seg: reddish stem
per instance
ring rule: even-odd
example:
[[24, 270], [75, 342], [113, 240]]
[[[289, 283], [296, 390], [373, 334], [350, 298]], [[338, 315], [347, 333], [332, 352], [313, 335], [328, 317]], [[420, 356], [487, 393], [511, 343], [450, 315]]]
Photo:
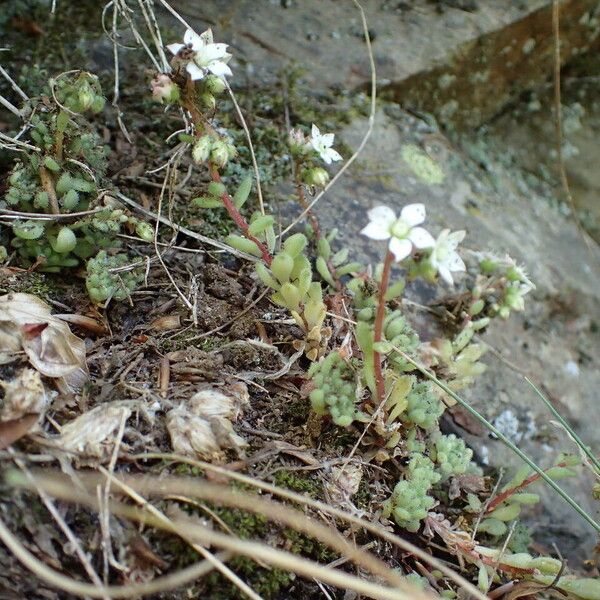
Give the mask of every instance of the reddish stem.
[[[221, 197], [224, 205], [232, 219], [243, 233], [246, 238], [254, 242], [260, 250], [263, 259], [267, 266], [271, 265], [272, 258], [266, 246], [248, 231], [249, 225], [238, 210], [228, 193], [224, 191]], [[216, 167], [211, 164], [209, 168], [212, 180], [218, 183], [222, 183], [220, 175]]]
[[[486, 509], [486, 513], [490, 513], [500, 504], [508, 499], [514, 494], [530, 485], [542, 477], [539, 473], [534, 473], [523, 481], [522, 483], [506, 490], [498, 495], [490, 501]], [[544, 473], [555, 467], [567, 467], [567, 462], [562, 462], [545, 470]]]
[[[379, 289], [379, 295], [375, 322], [374, 341], [376, 343], [382, 341], [383, 331], [383, 325], [385, 317], [385, 297], [389, 284], [391, 268], [394, 258], [393, 254], [388, 250], [385, 258], [381, 282]], [[385, 400], [385, 381], [383, 376], [382, 361], [381, 353], [374, 351], [374, 365], [378, 402], [381, 403]]]

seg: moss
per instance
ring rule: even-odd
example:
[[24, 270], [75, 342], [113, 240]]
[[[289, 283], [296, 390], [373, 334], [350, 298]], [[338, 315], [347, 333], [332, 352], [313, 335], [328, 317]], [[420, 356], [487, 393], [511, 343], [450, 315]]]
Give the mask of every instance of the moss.
[[440, 184], [445, 180], [445, 175], [441, 167], [422, 150], [415, 145], [411, 144], [402, 146], [401, 153], [402, 158], [408, 165], [417, 177], [426, 183], [433, 185]]
[[318, 498], [322, 491], [322, 483], [306, 475], [302, 475], [286, 470], [280, 470], [275, 475], [275, 483], [277, 486], [292, 490], [301, 493], [305, 493], [312, 498]]
[[[268, 600], [275, 598], [290, 585], [294, 578], [291, 574], [276, 568], [268, 569], [258, 567], [255, 561], [247, 557], [239, 556], [231, 560], [227, 565], [240, 577], [260, 596]], [[232, 600], [246, 597], [241, 591], [219, 573], [212, 571], [203, 581], [204, 585], [202, 591], [197, 597], [211, 598], [213, 600]]]
[[29, 293], [43, 298], [57, 298], [57, 286], [54, 278], [48, 275], [36, 272], [21, 272], [11, 276], [0, 276], [0, 292], [5, 293], [9, 291], [17, 293]]

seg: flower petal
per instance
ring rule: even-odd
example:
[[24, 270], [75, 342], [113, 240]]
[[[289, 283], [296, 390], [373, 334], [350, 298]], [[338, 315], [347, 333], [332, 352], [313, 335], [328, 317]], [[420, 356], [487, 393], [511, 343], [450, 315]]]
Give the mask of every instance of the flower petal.
[[199, 50], [205, 45], [202, 37], [197, 34], [192, 30], [188, 28], [184, 35], [184, 43], [190, 46], [195, 51]]
[[186, 67], [186, 70], [191, 77], [192, 81], [199, 80], [203, 79], [205, 75], [205, 71], [192, 62], [189, 62]]
[[326, 134], [321, 135], [321, 143], [327, 148], [331, 147], [333, 143], [335, 135], [336, 134], [330, 133]]
[[370, 221], [374, 222], [378, 222], [382, 227], [390, 228], [396, 220], [396, 216], [394, 211], [390, 207], [383, 205], [378, 205], [367, 212], [368, 217]]
[[322, 137], [321, 136], [319, 128], [314, 124], [312, 124], [311, 131], [311, 135], [313, 139], [313, 140], [317, 140]]
[[206, 30], [199, 36], [204, 44], [213, 44], [213, 36], [212, 29], [210, 28]]
[[429, 248], [435, 246], [435, 241], [431, 234], [422, 227], [413, 227], [408, 234], [408, 238], [416, 247], [420, 249], [425, 248]]
[[202, 48], [197, 54], [198, 58], [206, 65], [213, 61], [221, 60], [226, 55], [227, 44], [211, 44]]
[[438, 269], [438, 272], [441, 277], [450, 285], [454, 285], [453, 277], [452, 276], [451, 272], [446, 266], [442, 265], [440, 265]]
[[452, 243], [457, 245], [463, 241], [467, 232], [464, 230], [459, 230], [448, 235], [448, 241]]
[[371, 221], [362, 229], [360, 233], [374, 240], [385, 240], [390, 238], [391, 234], [388, 227], [384, 226], [380, 223], [375, 221]]
[[464, 262], [457, 252], [453, 252], [448, 258], [445, 262], [445, 265], [452, 271], [466, 271], [466, 267]]
[[181, 49], [185, 48], [185, 44], [176, 43], [167, 45], [167, 48], [172, 54], [177, 55]]
[[420, 224], [424, 222], [426, 214], [425, 207], [422, 203], [413, 203], [405, 206], [401, 211], [400, 218], [410, 226], [413, 227]]
[[400, 261], [409, 256], [412, 250], [412, 246], [411, 242], [407, 239], [399, 239], [393, 237], [389, 243], [389, 250], [394, 254], [396, 261]]
[[230, 76], [233, 75], [232, 71], [228, 65], [221, 61], [217, 61], [208, 66], [208, 70], [215, 75], [219, 77], [224, 78], [225, 74]]
[[331, 148], [328, 148], [326, 152], [331, 161], [339, 161], [343, 159], [341, 155], [335, 150]]

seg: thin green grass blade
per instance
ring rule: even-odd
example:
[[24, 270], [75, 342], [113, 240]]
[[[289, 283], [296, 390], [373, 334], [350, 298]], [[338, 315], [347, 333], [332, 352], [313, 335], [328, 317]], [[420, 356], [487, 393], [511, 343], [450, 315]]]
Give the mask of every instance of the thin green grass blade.
[[571, 436], [573, 440], [586, 455], [600, 474], [600, 462], [596, 456], [592, 452], [589, 446], [585, 444], [571, 426], [562, 416], [545, 396], [528, 377], [524, 377], [525, 381], [529, 384], [553, 415]]

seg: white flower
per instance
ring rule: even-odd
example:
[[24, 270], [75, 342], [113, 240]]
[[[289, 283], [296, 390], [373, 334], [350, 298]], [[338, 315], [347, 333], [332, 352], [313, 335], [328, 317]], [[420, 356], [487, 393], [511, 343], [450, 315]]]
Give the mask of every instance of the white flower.
[[401, 261], [411, 254], [413, 246], [419, 249], [432, 247], [436, 244], [431, 234], [421, 227], [417, 227], [425, 220], [425, 208], [423, 204], [418, 203], [406, 205], [402, 210], [398, 219], [393, 210], [386, 206], [378, 206], [368, 211], [370, 221], [366, 227], [361, 230], [362, 234], [374, 240], [384, 240], [389, 239], [389, 249], [394, 255], [397, 261]]
[[218, 43], [213, 43], [213, 36], [210, 28], [198, 36], [192, 29], [188, 29], [184, 35], [184, 44], [171, 44], [166, 47], [176, 56], [182, 50], [187, 48], [193, 52], [192, 57], [185, 68], [193, 80], [199, 80], [204, 78], [209, 72], [223, 79], [227, 75], [232, 75], [232, 71], [227, 64], [232, 57], [227, 51], [228, 44]]
[[310, 143], [315, 150], [326, 164], [330, 164], [334, 161], [342, 160], [342, 156], [335, 150], [331, 147], [334, 140], [334, 133], [322, 134], [317, 126], [313, 124], [311, 132]]
[[451, 273], [454, 271], [465, 271], [466, 269], [464, 262], [456, 251], [457, 246], [464, 238], [466, 232], [463, 230], [451, 233], [449, 229], [444, 229], [439, 235], [434, 246], [429, 259], [432, 266], [437, 270], [439, 274], [449, 285], [453, 285], [453, 278]]

